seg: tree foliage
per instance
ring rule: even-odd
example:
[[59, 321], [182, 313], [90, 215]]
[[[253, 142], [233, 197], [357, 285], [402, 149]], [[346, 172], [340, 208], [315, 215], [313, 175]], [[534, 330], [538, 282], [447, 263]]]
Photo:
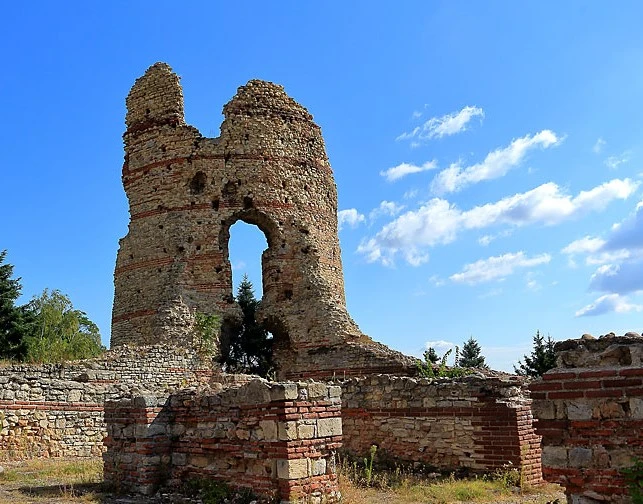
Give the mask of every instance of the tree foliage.
[[43, 293], [31, 301], [28, 306], [35, 316], [35, 322], [32, 330], [25, 337], [25, 342], [27, 347], [25, 360], [32, 362], [58, 362], [95, 357], [104, 351], [101, 341], [98, 327], [87, 317], [86, 313], [74, 308], [69, 298], [57, 290], [49, 292], [46, 288]]
[[477, 341], [471, 336], [463, 345], [458, 361], [458, 365], [465, 368], [486, 368], [488, 367], [485, 362], [485, 358], [482, 354], [481, 348]]
[[253, 285], [245, 274], [237, 290], [236, 300], [242, 309], [243, 315], [241, 326], [230, 334], [228, 347], [222, 356], [222, 363], [228, 371], [266, 376], [273, 371], [272, 352], [272, 338], [270, 334], [256, 319], [256, 312], [261, 302], [255, 298]]
[[13, 279], [13, 265], [4, 263], [7, 251], [0, 251], [0, 358], [18, 360], [24, 358], [26, 351], [24, 337], [30, 329], [33, 318], [32, 313], [23, 306], [17, 306], [15, 303], [21, 293], [20, 279]]
[[555, 343], [549, 335], [545, 339], [538, 330], [533, 339], [533, 349], [530, 356], [524, 355], [524, 363], [518, 361], [518, 367], [514, 366], [514, 370], [517, 374], [522, 376], [539, 377], [547, 371], [556, 367], [556, 358], [554, 348]]
[[437, 353], [435, 349], [433, 347], [429, 347], [424, 353], [423, 355], [425, 360], [425, 362], [429, 362], [433, 364], [437, 364], [440, 360], [440, 358]]

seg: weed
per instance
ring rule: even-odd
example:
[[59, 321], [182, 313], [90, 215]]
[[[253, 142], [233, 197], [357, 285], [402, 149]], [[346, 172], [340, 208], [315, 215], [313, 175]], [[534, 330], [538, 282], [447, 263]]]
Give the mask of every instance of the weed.
[[633, 465], [620, 471], [628, 485], [630, 495], [634, 504], [643, 504], [643, 461], [636, 458], [633, 461]]

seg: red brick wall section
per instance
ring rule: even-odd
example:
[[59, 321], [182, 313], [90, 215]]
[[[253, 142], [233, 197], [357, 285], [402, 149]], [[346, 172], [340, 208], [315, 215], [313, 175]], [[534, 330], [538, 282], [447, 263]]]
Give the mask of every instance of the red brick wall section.
[[530, 401], [525, 394], [523, 381], [515, 376], [502, 379], [471, 376], [455, 380], [415, 378], [379, 375], [363, 378], [350, 379], [342, 383], [342, 412], [344, 436], [344, 448], [351, 453], [362, 456], [368, 452], [371, 445], [376, 443], [383, 455], [404, 462], [419, 462], [444, 470], [466, 468], [478, 472], [487, 472], [510, 466], [520, 468], [524, 483], [541, 483], [540, 439], [533, 430]]
[[129, 401], [106, 403], [105, 417], [108, 427], [104, 469], [105, 479], [119, 490], [151, 494], [161, 485], [177, 486], [190, 480], [213, 479], [224, 481], [235, 487], [250, 487], [256, 494], [280, 498], [282, 503], [299, 502], [332, 503], [340, 501], [333, 453], [341, 446], [342, 437], [340, 387], [317, 383], [271, 383], [257, 379], [245, 385], [226, 389], [217, 394], [184, 393], [167, 397], [139, 397]]
[[542, 436], [543, 450], [543, 475], [546, 480], [558, 483], [565, 487], [570, 502], [588, 503], [601, 502], [631, 502], [626, 482], [621, 473], [622, 469], [631, 466], [634, 458], [643, 458], [643, 370], [640, 357], [643, 353], [643, 339], [639, 337], [622, 338], [611, 334], [597, 339], [584, 339], [561, 342], [556, 345], [559, 367], [543, 375], [543, 379], [531, 384], [537, 432]]

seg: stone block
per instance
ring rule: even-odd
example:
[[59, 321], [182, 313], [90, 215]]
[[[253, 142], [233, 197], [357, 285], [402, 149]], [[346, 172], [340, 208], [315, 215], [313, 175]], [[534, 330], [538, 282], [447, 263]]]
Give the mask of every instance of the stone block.
[[263, 432], [263, 438], [268, 441], [276, 441], [278, 438], [278, 429], [277, 422], [273, 420], [262, 420], [258, 423], [260, 427]]
[[553, 446], [542, 446], [542, 462], [543, 466], [548, 467], [555, 467], [562, 468], [567, 467], [568, 463], [567, 454], [567, 450], [565, 447]]
[[285, 401], [296, 400], [298, 397], [298, 388], [296, 383], [290, 382], [285, 383], [273, 384], [271, 388], [271, 401]]
[[632, 419], [643, 419], [643, 399], [639, 398], [629, 398], [630, 412]]
[[309, 383], [308, 386], [308, 395], [309, 399], [323, 399], [328, 397], [328, 385], [321, 383]]
[[289, 480], [305, 478], [309, 476], [309, 460], [306, 458], [301, 458], [299, 459], [295, 459], [287, 460], [281, 459], [277, 461], [277, 475], [279, 479], [285, 479]]
[[592, 449], [580, 447], [574, 447], [569, 450], [569, 466], [577, 468], [586, 468], [591, 466], [592, 461], [593, 453]]
[[317, 420], [317, 437], [323, 437], [338, 436], [342, 434], [342, 420], [338, 416], [333, 418], [325, 418]]
[[[570, 420], [588, 420], [592, 418], [592, 406], [586, 403], [588, 402], [572, 400], [567, 403], [567, 418]], [[554, 418], [552, 416], [548, 418]]]
[[278, 425], [279, 440], [288, 441], [297, 439], [297, 423], [294, 421], [289, 421], [285, 422], [279, 422]]
[[297, 429], [298, 433], [298, 439], [310, 439], [315, 437], [315, 425], [311, 424], [299, 424]]

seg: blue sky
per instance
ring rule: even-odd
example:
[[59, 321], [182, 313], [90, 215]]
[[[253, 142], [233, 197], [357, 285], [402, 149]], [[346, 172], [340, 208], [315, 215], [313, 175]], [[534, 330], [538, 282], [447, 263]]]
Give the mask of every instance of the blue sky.
[[[120, 179], [126, 96], [135, 79], [156, 61], [167, 61], [182, 78], [187, 120], [207, 136], [218, 136], [222, 107], [249, 78], [275, 81], [311, 112], [322, 129], [338, 187], [344, 271], [348, 309], [366, 334], [399, 350], [419, 356], [429, 341], [441, 351], [474, 336], [493, 367], [508, 370], [529, 349], [536, 329], [557, 339], [643, 329], [643, 36], [643, 6], [638, 2], [530, 2], [409, 1], [392, 3], [364, 2], [185, 2], [34, 2], [3, 5], [0, 144], [3, 152], [0, 243], [23, 283], [23, 302], [47, 288], [62, 290], [99, 325], [104, 341], [108, 342], [116, 248], [128, 225], [127, 203]], [[260, 253], [266, 241], [257, 229], [237, 223], [232, 230], [231, 252], [237, 281], [245, 271], [260, 286]]]

